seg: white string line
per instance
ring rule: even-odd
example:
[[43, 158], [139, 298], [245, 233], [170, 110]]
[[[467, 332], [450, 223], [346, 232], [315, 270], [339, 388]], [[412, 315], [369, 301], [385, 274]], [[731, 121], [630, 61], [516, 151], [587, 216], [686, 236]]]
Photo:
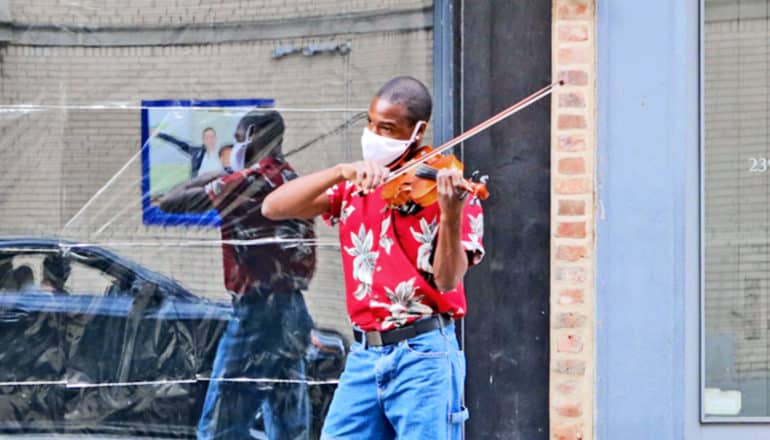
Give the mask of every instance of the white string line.
[[[93, 233], [93, 237], [98, 237], [113, 223], [120, 218], [123, 218], [123, 215], [128, 211], [136, 208], [130, 204], [126, 204], [123, 208], [117, 211], [117, 213], [113, 216], [99, 228]], [[96, 217], [102, 213], [98, 213]]]
[[[79, 216], [83, 214], [88, 207], [115, 181], [122, 175], [122, 174], [144, 151], [150, 147], [150, 138], [142, 146], [137, 153], [134, 154], [103, 186], [99, 189], [63, 227], [62, 230], [66, 230]], [[171, 115], [166, 113], [158, 125], [162, 126]], [[99, 211], [99, 214], [105, 210], [109, 204]]]
[[116, 173], [92, 196], [70, 220], [64, 225], [63, 230], [68, 228], [103, 192], [115, 181], [120, 177], [120, 176], [142, 153], [145, 147], [143, 147], [136, 152], [126, 163], [120, 170]]
[[66, 388], [99, 388], [110, 387], [133, 386], [163, 385], [170, 384], [187, 384], [201, 382], [245, 383], [284, 384], [301, 384], [314, 385], [335, 384], [339, 383], [339, 380], [316, 380], [284, 379], [258, 378], [248, 378], [244, 377], [232, 378], [220, 378], [201, 377], [194, 379], [161, 380], [149, 381], [119, 382], [91, 383], [67, 383]]
[[25, 386], [46, 385], [65, 385], [68, 383], [65, 381], [60, 381], [1, 381], [0, 386]]
[[[339, 247], [338, 241], [334, 240], [310, 239], [298, 238], [294, 239], [275, 237], [268, 237], [270, 238], [246, 240], [223, 240], [219, 239], [199, 240], [190, 240], [174, 242], [160, 241], [148, 242], [150, 241], [122, 241], [91, 243], [86, 242], [70, 243], [60, 243], [59, 248], [66, 250], [72, 249], [96, 247], [112, 247], [116, 248], [125, 247], [185, 247], [208, 246], [234, 245], [253, 246], [281, 244], [306, 245], [313, 245], [317, 247], [325, 246], [334, 247]], [[51, 247], [43, 247], [39, 248], [29, 247], [12, 247], [2, 247], [3, 252], [40, 252], [51, 251]]]
[[192, 384], [200, 382], [219, 382], [242, 383], [263, 383], [270, 384], [274, 383], [287, 384], [301, 384], [314, 385], [339, 384], [339, 379], [324, 380], [277, 379], [263, 378], [248, 378], [244, 377], [232, 378], [222, 378], [198, 377], [194, 379], [177, 379], [142, 381], [112, 382], [89, 383], [87, 382], [77, 382], [71, 383], [63, 380], [53, 381], [8, 381], [0, 382], [0, 386], [38, 386], [42, 385], [63, 386], [74, 389], [116, 387], [139, 386], [165, 385], [182, 384]]
[[292, 112], [303, 113], [338, 112], [356, 112], [367, 111], [367, 108], [341, 108], [337, 107], [319, 108], [260, 107], [256, 105], [218, 106], [157, 106], [123, 105], [118, 104], [108, 105], [56, 105], [19, 104], [15, 105], [0, 105], [0, 112], [10, 113], [15, 111], [28, 113], [28, 112], [52, 110], [141, 110], [145, 109], [164, 110], [220, 110], [243, 109], [261, 109], [286, 113]]

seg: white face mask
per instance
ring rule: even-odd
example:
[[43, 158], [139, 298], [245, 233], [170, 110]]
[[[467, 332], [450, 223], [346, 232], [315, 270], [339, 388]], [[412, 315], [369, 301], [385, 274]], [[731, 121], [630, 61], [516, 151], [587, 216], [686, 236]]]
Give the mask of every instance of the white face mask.
[[231, 152], [230, 163], [230, 167], [232, 171], [237, 172], [243, 170], [245, 166], [245, 157], [247, 142], [236, 143], [233, 144], [233, 148]]
[[418, 121], [412, 134], [408, 140], [399, 140], [377, 135], [365, 127], [361, 139], [361, 143], [364, 160], [371, 160], [382, 166], [387, 166], [400, 157], [406, 150], [416, 139], [421, 126], [426, 124], [425, 121]]
[[251, 125], [246, 131], [247, 133], [245, 136], [244, 142], [234, 142], [230, 160], [231, 165], [230, 167], [234, 173], [243, 170], [245, 167], [245, 155], [247, 150], [247, 146], [251, 143], [253, 139], [248, 136], [248, 135], [252, 127]]

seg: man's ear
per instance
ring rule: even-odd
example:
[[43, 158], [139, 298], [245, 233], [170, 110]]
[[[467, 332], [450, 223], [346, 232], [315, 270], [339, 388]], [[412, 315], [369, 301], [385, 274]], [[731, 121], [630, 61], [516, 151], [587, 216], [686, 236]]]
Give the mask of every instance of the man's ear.
[[416, 140], [422, 140], [426, 131], [427, 123], [426, 121], [419, 121], [416, 123], [420, 125], [416, 134]]

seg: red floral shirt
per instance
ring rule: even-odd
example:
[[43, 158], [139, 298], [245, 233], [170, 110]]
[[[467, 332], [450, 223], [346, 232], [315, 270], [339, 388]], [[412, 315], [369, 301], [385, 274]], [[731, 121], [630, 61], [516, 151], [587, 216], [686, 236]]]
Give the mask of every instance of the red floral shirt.
[[[466, 300], [462, 283], [453, 291], [440, 292], [433, 283], [433, 252], [437, 237], [440, 211], [437, 203], [414, 214], [405, 214], [393, 209], [388, 209], [380, 196], [381, 189], [366, 196], [358, 196], [351, 182], [343, 182], [329, 189], [330, 211], [323, 216], [329, 224], [338, 224], [346, 290], [347, 309], [352, 323], [364, 330], [384, 331], [410, 323], [422, 317], [438, 313], [447, 313], [457, 318], [466, 315]], [[462, 243], [469, 256], [469, 265], [477, 264], [483, 257], [483, 212], [478, 198], [468, 197], [462, 216]]]
[[262, 201], [274, 188], [298, 176], [288, 163], [277, 157], [269, 157], [260, 161], [258, 166], [233, 173], [212, 182], [207, 186], [207, 192], [222, 220], [221, 232], [225, 285], [228, 291], [235, 295], [245, 294], [251, 289], [265, 289], [286, 291], [306, 289], [315, 269], [314, 229], [311, 222], [304, 220], [293, 220], [273, 221], [263, 216], [261, 212]]

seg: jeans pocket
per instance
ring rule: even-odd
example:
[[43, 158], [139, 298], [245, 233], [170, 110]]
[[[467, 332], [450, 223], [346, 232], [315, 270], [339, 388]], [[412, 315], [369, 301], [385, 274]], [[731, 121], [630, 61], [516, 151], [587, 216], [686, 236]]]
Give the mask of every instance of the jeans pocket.
[[449, 352], [449, 342], [446, 336], [438, 330], [427, 333], [405, 340], [404, 344], [408, 351], [420, 357], [446, 357]]

